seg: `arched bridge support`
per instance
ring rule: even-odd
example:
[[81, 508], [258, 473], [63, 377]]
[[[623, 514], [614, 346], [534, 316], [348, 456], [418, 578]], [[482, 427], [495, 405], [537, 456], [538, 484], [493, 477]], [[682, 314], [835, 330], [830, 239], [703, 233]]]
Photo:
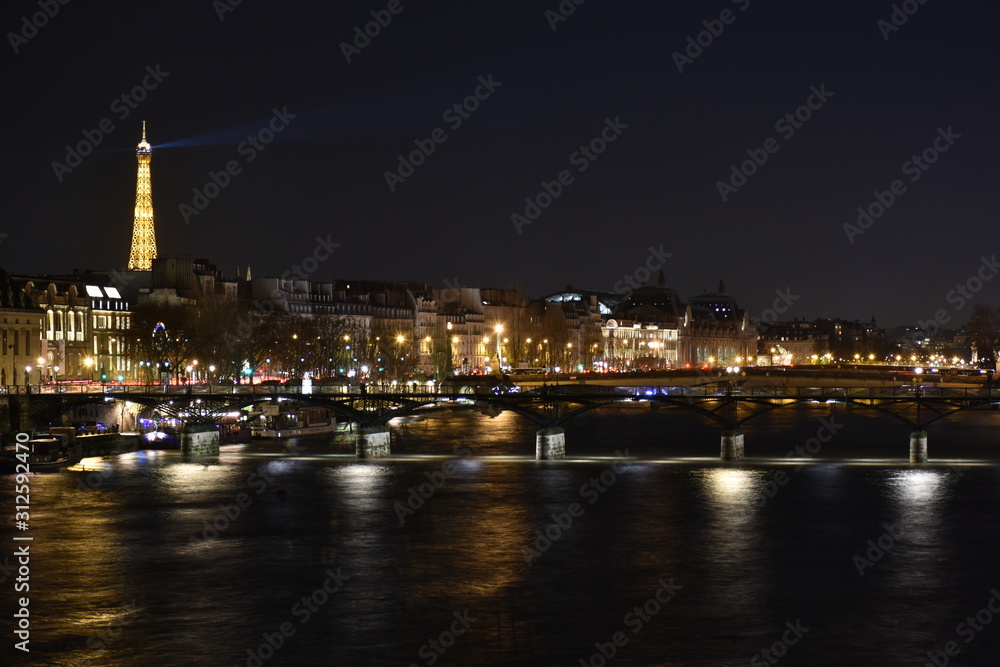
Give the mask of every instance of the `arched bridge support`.
[[910, 434], [910, 464], [927, 463], [928, 459], [927, 431], [919, 430]]
[[556, 426], [540, 429], [536, 434], [536, 460], [556, 460], [565, 458], [565, 432], [563, 428]]
[[389, 456], [391, 452], [391, 435], [388, 426], [359, 426], [356, 449], [356, 458], [375, 458]]

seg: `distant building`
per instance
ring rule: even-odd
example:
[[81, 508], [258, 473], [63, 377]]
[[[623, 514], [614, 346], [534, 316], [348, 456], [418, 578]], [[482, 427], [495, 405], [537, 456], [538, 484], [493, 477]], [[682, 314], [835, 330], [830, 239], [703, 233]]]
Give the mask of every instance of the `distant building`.
[[36, 306], [20, 284], [11, 280], [10, 275], [0, 269], [0, 385], [18, 385], [37, 381], [37, 375], [32, 378], [29, 369], [37, 369], [37, 358], [42, 351], [42, 346], [39, 337], [44, 317], [44, 311]]
[[874, 316], [869, 321], [820, 318], [814, 322], [816, 327], [825, 333], [829, 342], [829, 352], [834, 360], [855, 361], [883, 360], [889, 355], [892, 349], [883, 330], [878, 328]]
[[758, 347], [759, 363], [765, 365], [794, 365], [811, 364], [829, 361], [831, 357], [828, 336], [825, 330], [819, 327], [815, 323], [802, 320], [793, 320], [789, 322], [769, 322], [761, 325], [760, 341]]
[[[874, 317], [869, 321], [821, 318], [810, 322], [803, 320], [794, 320], [786, 322], [771, 322], [763, 324], [759, 346], [759, 353], [763, 363], [778, 365], [848, 362], [869, 363], [886, 361], [892, 354], [893, 347], [884, 330], [877, 328]], [[923, 332], [911, 331], [910, 341], [919, 344], [923, 339]]]
[[206, 259], [169, 257], [152, 259], [148, 285], [138, 288], [138, 303], [157, 303], [174, 306], [197, 303], [212, 298], [235, 300], [240, 297], [239, 288], [242, 281], [238, 278], [226, 278], [216, 266]]

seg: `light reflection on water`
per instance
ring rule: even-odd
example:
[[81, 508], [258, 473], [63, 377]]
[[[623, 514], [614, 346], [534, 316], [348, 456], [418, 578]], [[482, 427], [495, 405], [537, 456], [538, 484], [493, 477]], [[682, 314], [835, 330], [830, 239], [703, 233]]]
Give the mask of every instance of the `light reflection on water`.
[[[175, 453], [135, 453], [116, 458], [85, 460], [71, 472], [32, 477], [34, 547], [32, 600], [39, 642], [32, 664], [64, 665], [83, 657], [101, 665], [192, 664], [245, 665], [246, 649], [288, 619], [297, 630], [270, 665], [427, 664], [417, 651], [466, 608], [480, 620], [440, 660], [439, 665], [576, 664], [619, 630], [629, 638], [611, 665], [741, 665], [780, 636], [785, 622], [802, 618], [811, 631], [782, 664], [908, 665], [952, 637], [955, 623], [979, 608], [994, 580], [1000, 550], [991, 532], [1000, 472], [992, 461], [964, 467], [962, 475], [938, 463], [920, 467], [885, 460], [801, 462], [780, 457], [801, 439], [760, 433], [747, 439], [748, 454], [768, 454], [741, 464], [724, 464], [685, 442], [618, 465], [610, 477], [616, 450], [661, 437], [659, 426], [603, 441], [602, 422], [568, 435], [570, 461], [538, 463], [531, 456], [534, 426], [517, 420], [465, 415], [454, 424], [428, 418], [398, 436], [390, 459], [359, 462], [321, 440], [301, 439], [297, 455], [278, 442], [226, 447], [219, 458], [185, 461]], [[636, 634], [624, 623], [625, 614], [651, 597], [661, 578], [673, 578], [684, 588]], [[331, 567], [351, 577], [304, 625], [291, 612], [296, 602], [321, 586]], [[901, 525], [904, 535], [861, 578], [853, 561], [889, 523]], [[524, 549], [575, 501], [584, 511], [529, 565]], [[101, 654], [87, 646], [88, 639], [121, 620], [122, 605], [134, 599], [141, 612]], [[966, 653], [996, 653], [999, 639], [985, 632]], [[781, 470], [788, 479], [766, 503], [753, 502]], [[612, 482], [591, 501], [581, 490], [602, 476]], [[425, 496], [412, 513], [398, 511], [424, 483]], [[449, 455], [462, 442], [474, 442], [477, 456]], [[446, 462], [453, 474], [434, 484]], [[0, 500], [12, 504], [11, 489], [5, 486]], [[905, 437], [889, 445], [905, 454]], [[78, 484], [94, 473], [99, 485]], [[218, 530], [203, 540], [206, 524]], [[234, 513], [240, 493], [247, 502]], [[708, 443], [717, 453], [718, 433]]]
[[[700, 589], [700, 609], [706, 618], [711, 618], [721, 609], [740, 610], [739, 619], [761, 616], [769, 577], [766, 561], [762, 556], [763, 534], [759, 507], [752, 500], [762, 492], [766, 477], [764, 471], [727, 467], [716, 467], [693, 471], [698, 485], [697, 492], [703, 497], [704, 519], [693, 536], [693, 541], [705, 547], [701, 555], [700, 576], [693, 584]], [[722, 621], [722, 633], [738, 632], [737, 625], [731, 618]]]

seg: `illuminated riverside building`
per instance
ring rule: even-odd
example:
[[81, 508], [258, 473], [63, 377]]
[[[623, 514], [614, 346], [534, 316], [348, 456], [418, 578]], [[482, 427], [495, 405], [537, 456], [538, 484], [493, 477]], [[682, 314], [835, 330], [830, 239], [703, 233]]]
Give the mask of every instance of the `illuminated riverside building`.
[[128, 271], [147, 271], [152, 269], [152, 260], [157, 257], [157, 252], [151, 191], [151, 146], [146, 140], [145, 121], [143, 121], [142, 138], [136, 149], [138, 165], [133, 231], [129, 258], [127, 266]]
[[496, 356], [495, 347], [495, 322], [491, 331], [487, 330], [483, 296], [479, 288], [452, 286], [445, 288], [434, 288], [435, 301], [440, 305], [438, 316], [443, 319], [445, 335], [450, 343], [451, 367], [461, 373], [482, 372]]
[[756, 329], [721, 284], [717, 292], [698, 295], [686, 304], [660, 279], [658, 284], [639, 288], [628, 295], [568, 288], [527, 304], [519, 290], [452, 286], [437, 289], [417, 282], [357, 281], [316, 282], [290, 277], [225, 278], [208, 260], [156, 258], [150, 272], [134, 272], [127, 275], [134, 285], [144, 280], [151, 286], [138, 289], [140, 304], [148, 301], [177, 306], [198, 304], [208, 298], [239, 302], [254, 323], [273, 313], [289, 318], [281, 325], [291, 332], [310, 332], [309, 343], [278, 343], [277, 348], [303, 346], [304, 354], [278, 353], [287, 358], [281, 368], [276, 360], [263, 374], [294, 374], [304, 370], [314, 374], [349, 373], [375, 375], [375, 369], [396, 380], [441, 380], [453, 373], [479, 373], [528, 367], [542, 367], [569, 373], [590, 370], [669, 369], [700, 365], [748, 365], [756, 356]]
[[637, 288], [617, 305], [603, 326], [604, 364], [610, 370], [682, 368], [686, 367], [747, 365], [756, 358], [758, 331], [751, 323], [748, 315], [726, 291], [721, 282], [718, 291], [693, 297], [688, 304], [682, 303], [676, 291], [666, 286], [661, 272], [656, 285]]
[[125, 331], [129, 328], [131, 315], [129, 302], [123, 298], [108, 276], [96, 273], [81, 273], [66, 276], [32, 275], [10, 276], [11, 285], [30, 304], [41, 311], [43, 316], [34, 335], [41, 341], [31, 365], [42, 370], [42, 380], [69, 379], [116, 379], [119, 375], [126, 376], [131, 366], [126, 352]]
[[678, 334], [679, 355], [684, 364], [698, 365], [729, 366], [750, 365], [757, 351], [758, 328], [750, 321], [749, 314], [744, 310], [740, 309], [734, 297], [726, 293], [724, 285], [721, 280], [717, 291], [698, 295], [689, 300]]

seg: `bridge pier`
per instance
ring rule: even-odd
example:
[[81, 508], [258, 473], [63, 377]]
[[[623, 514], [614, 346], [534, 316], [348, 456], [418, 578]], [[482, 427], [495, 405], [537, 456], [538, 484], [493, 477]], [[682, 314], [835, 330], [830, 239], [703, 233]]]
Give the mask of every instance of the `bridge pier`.
[[182, 455], [219, 455], [220, 438], [219, 431], [213, 426], [209, 427], [199, 426], [187, 426], [182, 429], [180, 436], [180, 447]]
[[721, 461], [740, 461], [744, 459], [745, 450], [744, 435], [742, 431], [737, 429], [723, 431], [721, 438]]
[[910, 463], [927, 463], [928, 459], [927, 444], [927, 431], [915, 431], [910, 434]]
[[381, 426], [373, 427], [361, 426], [358, 430], [356, 452], [356, 458], [373, 458], [389, 456], [391, 451], [391, 435], [388, 427]]
[[548, 427], [539, 430], [536, 434], [536, 460], [555, 460], [565, 458], [565, 431], [560, 427]]

